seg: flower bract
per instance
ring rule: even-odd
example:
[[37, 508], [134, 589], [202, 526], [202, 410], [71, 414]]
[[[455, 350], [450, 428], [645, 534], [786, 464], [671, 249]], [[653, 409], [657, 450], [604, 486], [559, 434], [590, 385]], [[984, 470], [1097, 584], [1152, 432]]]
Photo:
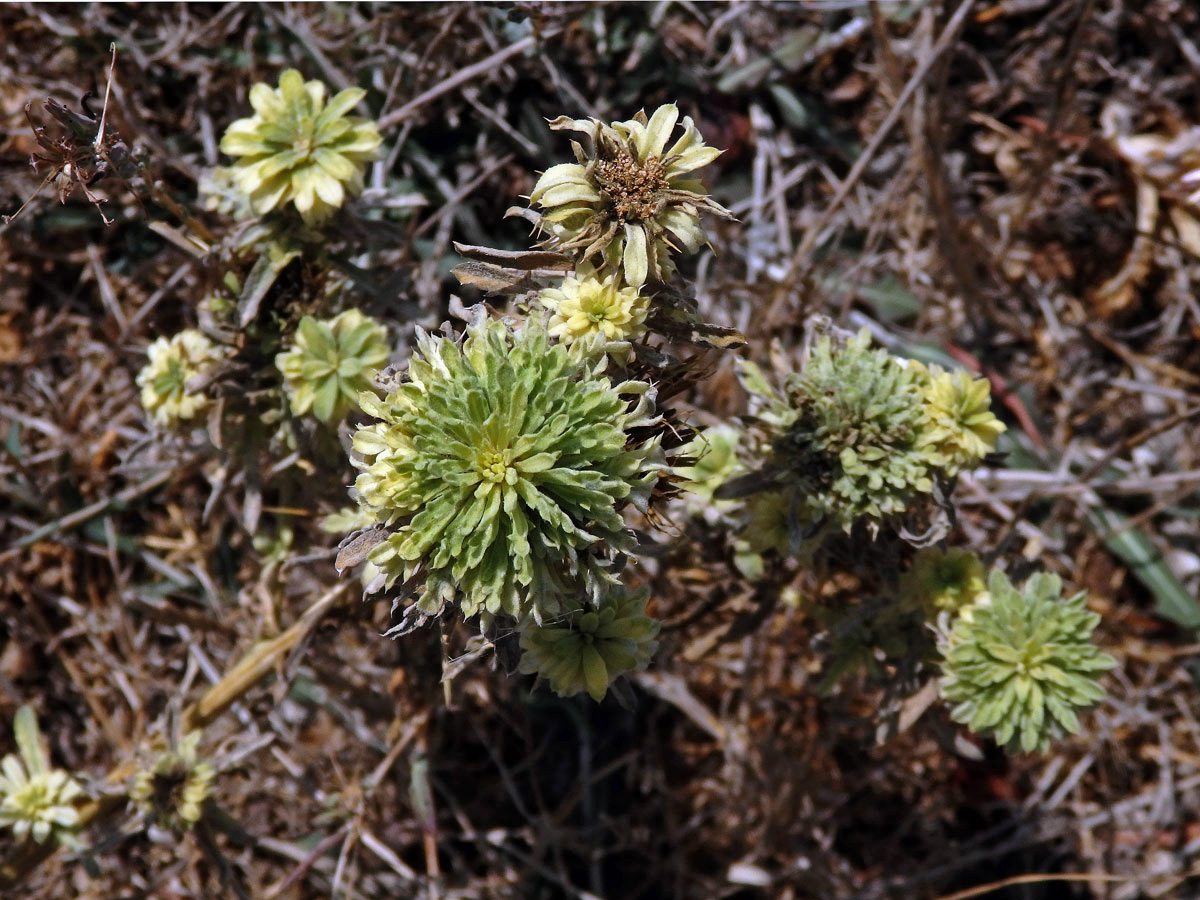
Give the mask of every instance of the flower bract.
[[619, 585], [603, 596], [597, 608], [586, 607], [574, 610], [561, 617], [539, 624], [530, 620], [522, 626], [520, 642], [523, 654], [519, 669], [524, 674], [535, 673], [546, 679], [557, 695], [570, 696], [586, 690], [596, 702], [602, 700], [612, 682], [625, 673], [643, 669], [647, 666], [657, 646], [658, 622], [644, 614], [649, 590], [631, 592]]
[[382, 397], [366, 392], [359, 398], [363, 410], [381, 421], [358, 429], [353, 441], [361, 473], [354, 484], [364, 505], [377, 522], [395, 530], [369, 554], [392, 583], [398, 578], [423, 581], [418, 607], [432, 615], [457, 596], [466, 617], [479, 613], [542, 617], [559, 612], [561, 600], [596, 575], [598, 562], [628, 550], [634, 542], [620, 511], [630, 501], [644, 509], [664, 461], [657, 437], [634, 438], [630, 430], [656, 423], [651, 386], [634, 380], [615, 385], [603, 374], [604, 360], [590, 361], [551, 341], [542, 327], [531, 320], [518, 329], [481, 317], [468, 327], [464, 342], [421, 332], [404, 382]]
[[988, 580], [988, 592], [959, 614], [941, 641], [943, 678], [939, 681], [942, 697], [954, 704], [951, 717], [978, 733], [989, 734], [1010, 752], [1044, 752], [1050, 740], [1080, 731], [1077, 709], [1092, 706], [1104, 696], [1096, 677], [1116, 664], [1111, 657], [1099, 651], [1089, 640], [1100, 616], [1088, 610], [1084, 592], [1066, 600], [1061, 597], [1061, 580], [1054, 574], [1040, 573], [1030, 577], [1018, 590], [1001, 571], [993, 571]]
[[194, 419], [207, 408], [210, 399], [203, 391], [189, 392], [187, 385], [190, 380], [199, 376], [210, 374], [225, 355], [224, 349], [214, 344], [204, 333], [194, 329], [186, 329], [168, 338], [160, 337], [147, 347], [149, 362], [138, 374], [137, 383], [141, 389], [140, 397], [143, 406], [158, 426], [168, 428]]
[[248, 97], [256, 114], [230, 123], [220, 145], [221, 152], [238, 158], [232, 169], [231, 179], [250, 200], [254, 211], [260, 216], [291, 202], [307, 224], [319, 224], [341, 206], [347, 194], [361, 193], [365, 164], [375, 158], [382, 139], [373, 121], [346, 115], [366, 94], [361, 88], [346, 88], [327, 101], [325, 84], [317, 80], [305, 82], [299, 72], [291, 68], [281, 74], [278, 89], [261, 82], [253, 86]]
[[372, 378], [387, 361], [390, 353], [386, 327], [355, 309], [348, 309], [330, 320], [319, 320], [306, 316], [298, 324], [292, 349], [276, 355], [275, 364], [284, 377], [284, 385], [293, 414], [302, 415], [310, 411], [321, 422], [339, 421], [356, 405], [359, 394], [371, 387]]
[[699, 220], [701, 210], [732, 219], [729, 212], [708, 195], [701, 182], [689, 174], [715, 160], [722, 152], [706, 145], [690, 117], [683, 117], [682, 134], [668, 147], [680, 114], [674, 103], [659, 107], [648, 119], [642, 111], [630, 121], [607, 123], [594, 119], [573, 120], [564, 116], [549, 123], [552, 129], [583, 133], [591, 140], [589, 150], [572, 142], [577, 162], [555, 165], [542, 174], [529, 198], [543, 209], [543, 223], [557, 249], [578, 254], [585, 260], [619, 267], [628, 286], [639, 287], [649, 278], [664, 280], [674, 269], [671, 252], [695, 252], [707, 241]]

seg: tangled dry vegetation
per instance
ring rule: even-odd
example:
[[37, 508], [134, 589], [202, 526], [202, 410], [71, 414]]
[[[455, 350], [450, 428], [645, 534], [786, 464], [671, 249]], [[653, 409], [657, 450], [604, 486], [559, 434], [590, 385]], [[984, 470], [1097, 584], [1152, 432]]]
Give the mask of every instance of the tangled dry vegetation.
[[[0, 894], [16, 897], [544, 897], [915, 898], [983, 896], [1023, 898], [1200, 896], [1200, 434], [1200, 13], [1188, 0], [936, 1], [846, 3], [0, 6], [0, 213], [0, 326], [0, 752], [13, 752], [8, 723], [32, 704], [53, 765], [74, 773], [88, 799], [82, 850], [0, 839]], [[389, 640], [390, 605], [362, 602], [317, 520], [345, 505], [349, 466], [288, 475], [290, 464], [325, 451], [306, 445], [271, 468], [155, 437], [134, 383], [151, 340], [196, 325], [198, 301], [219, 288], [230, 261], [212, 257], [224, 220], [198, 198], [250, 87], [291, 67], [338, 90], [359, 85], [382, 136], [382, 158], [368, 166], [358, 217], [330, 240], [364, 248], [339, 271], [355, 307], [387, 323], [401, 348], [482, 297], [450, 276], [461, 245], [527, 249], [528, 223], [503, 216], [569, 148], [545, 123], [561, 115], [613, 120], [675, 102], [724, 153], [706, 175], [713, 197], [738, 218], [707, 222], [710, 247], [683, 263], [704, 320], [744, 334], [743, 356], [768, 367], [795, 367], [807, 317], [821, 313], [898, 354], [965, 366], [986, 376], [1008, 429], [999, 462], [960, 475], [955, 498], [959, 543], [1021, 575], [1043, 569], [1088, 592], [1100, 646], [1119, 661], [1079, 735], [1014, 758], [965, 734], [912, 671], [822, 685], [822, 658], [831, 638], [821, 611], [859, 601], [858, 568], [780, 566], [758, 589], [742, 576], [718, 530], [679, 506], [658, 525], [636, 577], [662, 626], [655, 663], [633, 677], [628, 703], [558, 698], [505, 670], [473, 626], [451, 621]], [[709, 352], [672, 402], [677, 420], [702, 427], [747, 413], [730, 353]], [[193, 800], [212, 790], [203, 829], [151, 820], [117, 790], [152, 802], [157, 778]], [[330, 269], [289, 257], [255, 302], [282, 308], [320, 291]], [[839, 551], [882, 572], [897, 562], [869, 543]], [[94, 145], [92, 112], [103, 111], [108, 137]]]

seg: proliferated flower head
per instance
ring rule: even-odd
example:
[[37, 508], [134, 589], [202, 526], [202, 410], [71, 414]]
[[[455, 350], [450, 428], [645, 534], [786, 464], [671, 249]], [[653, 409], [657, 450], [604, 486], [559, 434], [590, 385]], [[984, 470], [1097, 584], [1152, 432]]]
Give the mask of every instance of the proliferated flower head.
[[528, 619], [521, 628], [520, 644], [523, 653], [518, 670], [524, 674], [535, 673], [549, 682], [553, 691], [561, 696], [570, 696], [586, 690], [596, 702], [602, 700], [611, 684], [624, 673], [645, 669], [656, 650], [659, 623], [644, 614], [650, 590], [644, 588], [631, 594], [624, 586], [618, 586], [603, 596], [598, 609], [583, 608], [572, 611], [560, 618], [540, 624]]
[[680, 113], [674, 103], [659, 107], [648, 120], [642, 111], [630, 121], [607, 123], [594, 119], [573, 120], [563, 115], [550, 123], [550, 128], [588, 134], [591, 146], [587, 152], [578, 142], [571, 142], [577, 162], [554, 165], [540, 177], [529, 199], [542, 207], [544, 223], [559, 251], [579, 253], [582, 259], [621, 268], [626, 284], [638, 288], [649, 278], [664, 280], [674, 271], [670, 251], [696, 252], [707, 240], [698, 218], [702, 209], [729, 219], [733, 215], [709, 196], [700, 181], [687, 174], [714, 161], [722, 152], [706, 145], [690, 117], [683, 118], [683, 134], [667, 149]]
[[225, 355], [224, 349], [214, 344], [204, 333], [194, 329], [186, 329], [168, 338], [160, 337], [147, 347], [149, 362], [139, 373], [136, 380], [141, 389], [141, 402], [155, 424], [163, 428], [171, 428], [183, 422], [193, 420], [207, 408], [210, 398], [203, 392], [188, 392], [187, 385], [190, 379], [210, 374]]
[[347, 88], [326, 102], [326, 86], [318, 80], [304, 82], [299, 72], [293, 69], [282, 72], [277, 90], [261, 82], [252, 86], [249, 98], [256, 115], [235, 121], [228, 127], [219, 147], [223, 153], [239, 158], [232, 168], [232, 180], [249, 199], [255, 212], [261, 216], [292, 201], [307, 225], [319, 224], [343, 204], [346, 194], [360, 194], [365, 164], [375, 158], [382, 140], [374, 121], [345, 115], [366, 96], [361, 88]]
[[9, 827], [18, 841], [30, 836], [38, 843], [42, 843], [52, 836], [61, 843], [73, 843], [72, 830], [79, 825], [79, 815], [72, 801], [83, 793], [78, 783], [64, 770], [50, 768], [34, 712], [27, 704], [19, 709], [14, 720], [14, 731], [20, 756], [8, 754], [0, 762], [0, 827]]
[[990, 388], [987, 378], [972, 378], [970, 374], [962, 370], [947, 372], [935, 366], [929, 368], [923, 390], [932, 446], [945, 460], [944, 467], [948, 474], [973, 466], [994, 449], [997, 438], [1007, 427], [990, 412]]
[[975, 553], [965, 550], [930, 547], [920, 551], [900, 580], [901, 605], [903, 609], [911, 611], [921, 610], [929, 620], [934, 620], [943, 611], [954, 613], [975, 601], [986, 589], [983, 564]]
[[431, 616], [457, 595], [467, 618], [480, 613], [542, 618], [559, 613], [561, 597], [602, 582], [598, 561], [629, 550], [634, 543], [619, 510], [630, 501], [644, 510], [652, 487], [665, 465], [658, 437], [634, 439], [630, 430], [654, 425], [653, 389], [645, 382], [629, 381], [614, 386], [603, 374], [604, 358], [593, 363], [552, 342], [541, 326], [531, 320], [515, 331], [482, 315], [468, 328], [464, 343], [420, 332], [405, 381], [381, 398], [368, 392], [359, 397], [362, 410], [382, 421], [358, 429], [353, 441], [360, 473], [354, 486], [377, 523], [396, 528], [368, 557], [385, 572], [389, 587], [398, 578], [424, 580], [417, 607]]
[[292, 349], [276, 355], [275, 364], [282, 375], [292, 413], [299, 416], [311, 411], [316, 418], [325, 423], [340, 420], [354, 407], [361, 392], [370, 389], [374, 375], [387, 361], [390, 353], [386, 327], [355, 309], [348, 309], [330, 320], [319, 320], [306, 316], [299, 322]]
[[212, 764], [198, 756], [197, 747], [201, 734], [195, 730], [186, 736], [175, 749], [160, 753], [150, 766], [137, 772], [129, 796], [147, 816], [176, 831], [188, 831], [197, 824], [203, 813], [203, 805], [210, 795], [215, 772]]
[[[741, 480], [756, 483], [754, 490], [776, 492], [776, 499], [766, 504], [770, 512], [785, 515], [789, 541], [776, 549], [789, 553], [827, 527], [837, 527], [848, 533], [857, 522], [865, 520], [874, 528], [885, 518], [904, 512], [918, 495], [932, 493], [936, 456], [929, 449], [918, 373], [881, 349], [869, 349], [869, 334], [865, 329], [838, 348], [828, 335], [816, 341], [803, 372], [788, 376], [782, 394], [768, 388], [763, 398], [769, 406], [761, 418], [771, 426], [770, 447], [763, 469]], [[743, 384], [754, 394], [766, 381], [758, 367], [743, 365]], [[758, 530], [764, 535], [775, 528]], [[778, 525], [778, 515], [770, 517]]]
[[1089, 640], [1100, 616], [1088, 610], [1084, 592], [1064, 600], [1061, 596], [1061, 581], [1055, 574], [1036, 573], [1018, 590], [1001, 571], [993, 571], [988, 580], [988, 592], [961, 613], [941, 640], [942, 664], [941, 695], [953, 704], [951, 717], [977, 733], [990, 734], [1010, 752], [1044, 752], [1051, 740], [1080, 731], [1076, 710], [1097, 703], [1105, 693], [1097, 682], [1097, 674], [1115, 667], [1115, 660], [1099, 651]]
[[634, 287], [621, 287], [620, 277], [615, 272], [605, 276], [598, 273], [589, 265], [583, 263], [575, 274], [568, 275], [558, 288], [546, 288], [540, 292], [538, 299], [552, 314], [547, 332], [567, 345], [579, 340], [599, 339], [610, 354], [625, 360], [630, 351], [629, 342], [637, 340], [645, 334], [644, 324], [649, 308], [650, 299]]

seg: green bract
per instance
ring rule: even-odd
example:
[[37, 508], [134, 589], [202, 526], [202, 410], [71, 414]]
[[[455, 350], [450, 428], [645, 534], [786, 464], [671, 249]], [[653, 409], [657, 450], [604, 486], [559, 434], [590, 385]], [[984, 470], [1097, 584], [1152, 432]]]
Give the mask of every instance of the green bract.
[[390, 353], [386, 327], [355, 309], [350, 309], [329, 320], [319, 320], [306, 316], [300, 322], [295, 335], [293, 348], [276, 356], [275, 363], [284, 378], [284, 385], [293, 414], [302, 415], [310, 411], [322, 422], [341, 420], [356, 404], [359, 394], [371, 387], [373, 375], [387, 362]]
[[1055, 574], [1035, 574], [1018, 591], [1003, 573], [995, 570], [988, 579], [988, 593], [961, 612], [941, 641], [943, 678], [939, 682], [943, 697], [954, 704], [951, 717], [976, 732], [990, 734], [1010, 752], [1044, 752], [1050, 740], [1080, 730], [1076, 709], [1093, 705], [1104, 696], [1096, 675], [1113, 667], [1116, 661], [1096, 648], [1089, 639], [1100, 617], [1086, 608], [1084, 592], [1065, 600], [1061, 598], [1061, 581]]
[[551, 688], [561, 696], [573, 695], [586, 690], [594, 700], [601, 701], [613, 681], [624, 673], [644, 669], [654, 654], [659, 623], [644, 614], [649, 589], [631, 593], [621, 585], [602, 597], [598, 609], [578, 609], [551, 623], [528, 621], [522, 626], [520, 642], [523, 653], [519, 669], [524, 674], [535, 673], [549, 681]]
[[389, 585], [399, 578], [425, 581], [417, 607], [432, 615], [457, 594], [466, 617], [482, 612], [540, 619], [560, 611], [560, 599], [586, 582], [595, 592], [600, 562], [634, 545], [619, 510], [629, 501], [644, 509], [664, 461], [657, 437], [635, 440], [630, 430], [655, 423], [652, 387], [633, 380], [615, 386], [603, 374], [604, 361], [590, 362], [551, 340], [533, 320], [516, 330], [481, 317], [468, 327], [464, 343], [420, 332], [405, 381], [382, 398], [366, 392], [359, 399], [364, 411], [382, 421], [358, 429], [353, 442], [361, 471], [355, 485], [367, 510], [395, 532], [371, 552], [370, 560], [381, 567]]
[[361, 193], [365, 164], [375, 158], [382, 140], [373, 121], [345, 115], [366, 96], [361, 88], [346, 88], [326, 103], [326, 86], [319, 81], [304, 82], [299, 72], [291, 68], [282, 73], [277, 90], [261, 82], [252, 86], [249, 98], [256, 115], [238, 120], [229, 125], [219, 147], [223, 153], [239, 158], [232, 169], [232, 180], [250, 200], [255, 213], [262, 215], [291, 201], [307, 224], [320, 223], [343, 203], [346, 193]]

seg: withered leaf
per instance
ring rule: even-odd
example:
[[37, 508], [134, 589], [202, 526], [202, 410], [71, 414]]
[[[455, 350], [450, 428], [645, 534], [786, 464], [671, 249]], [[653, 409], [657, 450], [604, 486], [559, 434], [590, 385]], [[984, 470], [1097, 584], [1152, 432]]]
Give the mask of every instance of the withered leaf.
[[490, 263], [468, 260], [452, 268], [452, 274], [464, 285], [478, 288], [489, 293], [508, 294], [520, 293], [539, 289], [540, 285], [526, 271], [494, 265]]
[[553, 251], [539, 250], [509, 251], [454, 242], [454, 246], [457, 252], [466, 257], [503, 267], [527, 271], [539, 269], [552, 269], [558, 271], [569, 271], [573, 269], [574, 263], [570, 256]]
[[338, 550], [335, 560], [335, 569], [340, 574], [346, 569], [356, 565], [364, 561], [374, 547], [386, 539], [389, 531], [384, 527], [377, 524], [355, 532], [343, 540], [338, 546]]

